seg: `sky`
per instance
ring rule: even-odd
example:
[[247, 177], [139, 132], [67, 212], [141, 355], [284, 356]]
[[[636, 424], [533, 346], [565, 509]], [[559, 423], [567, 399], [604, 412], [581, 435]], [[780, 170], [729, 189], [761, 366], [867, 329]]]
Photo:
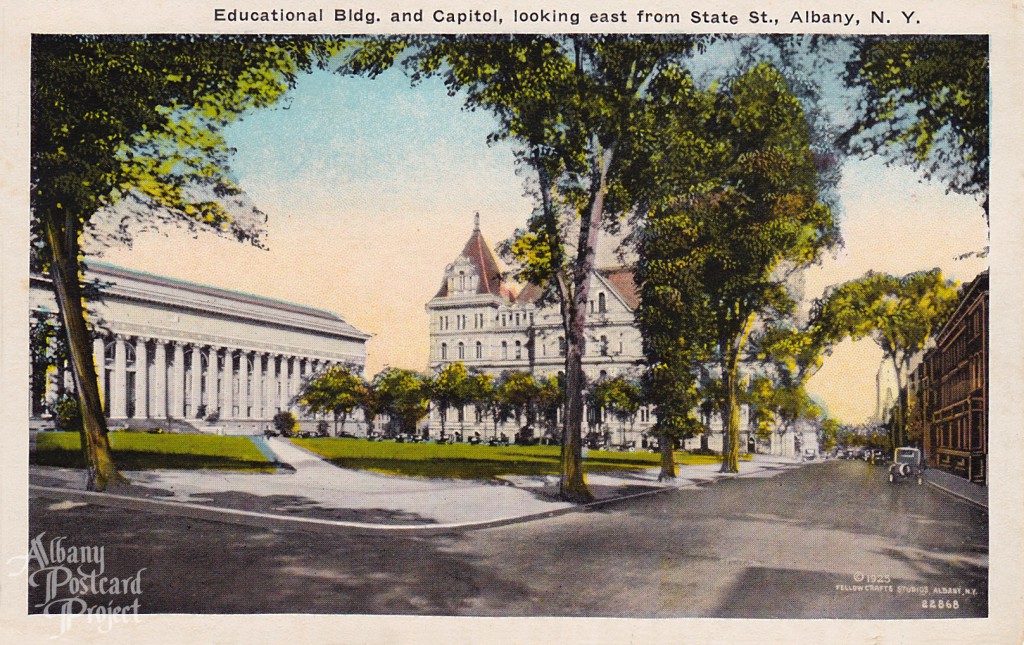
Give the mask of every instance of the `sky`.
[[[438, 290], [445, 266], [456, 258], [472, 230], [474, 213], [480, 212], [482, 233], [493, 247], [525, 222], [533, 207], [509, 144], [485, 142], [494, 125], [490, 114], [461, 110], [461, 100], [448, 96], [440, 81], [428, 79], [414, 88], [400, 71], [394, 69], [374, 80], [342, 77], [325, 72], [304, 76], [279, 107], [251, 113], [225, 132], [234, 149], [233, 174], [252, 202], [268, 215], [264, 250], [208, 234], [196, 237], [178, 229], [138, 233], [130, 247], [90, 245], [86, 249], [108, 262], [149, 272], [290, 301], [332, 311], [374, 337], [368, 342], [367, 376], [387, 366], [424, 370], [427, 362], [428, 320], [423, 306]], [[845, 246], [806, 272], [806, 297], [820, 296], [826, 286], [858, 277], [870, 269], [897, 274], [938, 267], [949, 277], [966, 283], [986, 267], [985, 258], [956, 258], [987, 247], [985, 215], [973, 198], [947, 194], [942, 186], [925, 182], [909, 168], [884, 166], [878, 159], [846, 161], [839, 190]], [[850, 424], [865, 421], [874, 411], [874, 380], [882, 354], [871, 340], [839, 344], [807, 387], [835, 417]], [[598, 263], [611, 263], [613, 245], [605, 240]]]

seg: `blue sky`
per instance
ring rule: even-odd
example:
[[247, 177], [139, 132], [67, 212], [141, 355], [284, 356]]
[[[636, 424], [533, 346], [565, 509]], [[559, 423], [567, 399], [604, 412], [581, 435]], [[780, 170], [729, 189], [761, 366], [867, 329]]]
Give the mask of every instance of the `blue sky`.
[[[104, 261], [227, 288], [249, 291], [334, 311], [370, 334], [368, 371], [371, 375], [386, 365], [425, 369], [427, 354], [427, 318], [423, 307], [438, 288], [445, 265], [454, 259], [471, 232], [474, 212], [480, 212], [483, 232], [493, 246], [524, 223], [534, 204], [523, 194], [526, 177], [517, 174], [510, 145], [485, 143], [494, 123], [488, 113], [462, 111], [460, 99], [449, 97], [439, 80], [428, 79], [414, 89], [398, 69], [374, 79], [340, 77], [323, 71], [303, 77], [282, 106], [254, 113], [227, 129], [228, 142], [237, 149], [232, 165], [240, 185], [267, 215], [267, 250], [258, 250], [209, 235], [191, 241], [183, 231], [139, 235], [131, 248], [106, 249]], [[857, 277], [869, 269], [901, 273], [938, 266], [957, 280], [969, 280], [986, 266], [984, 259], [954, 260], [957, 256], [986, 246], [985, 219], [974, 199], [946, 194], [942, 186], [926, 183], [905, 167], [886, 168], [878, 159], [847, 162], [840, 190], [845, 248], [807, 273], [807, 296], [817, 296], [825, 286]], [[873, 384], [880, 354], [868, 340], [839, 346], [809, 388], [840, 418], [857, 423], [873, 412]], [[835, 86], [826, 88], [837, 115], [843, 113], [847, 99]], [[711, 68], [728, 60], [729, 52], [717, 53]], [[605, 263], [611, 260], [610, 245], [604, 244]], [[830, 78], [827, 64], [814, 70]]]

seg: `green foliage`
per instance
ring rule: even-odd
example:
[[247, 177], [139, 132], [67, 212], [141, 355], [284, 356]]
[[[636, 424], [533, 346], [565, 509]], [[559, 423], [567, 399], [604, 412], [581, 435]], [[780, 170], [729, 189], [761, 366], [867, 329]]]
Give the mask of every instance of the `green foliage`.
[[273, 424], [277, 432], [284, 436], [288, 436], [292, 434], [297, 424], [297, 420], [294, 414], [288, 411], [282, 411], [275, 414], [273, 418]]
[[[240, 240], [256, 240], [260, 230], [230, 216], [219, 199], [237, 192], [227, 164], [230, 153], [221, 135], [222, 128], [246, 111], [275, 104], [294, 84], [298, 73], [324, 64], [340, 46], [324, 38], [300, 39], [278, 36], [76, 36], [34, 35], [32, 50], [32, 229], [37, 250], [45, 250], [49, 239], [41, 232], [41, 222], [48, 218], [76, 239], [93, 214], [130, 196], [154, 216], [232, 235]], [[47, 264], [47, 254], [36, 254], [39, 265]]]
[[837, 445], [837, 441], [840, 435], [841, 430], [841, 426], [837, 420], [830, 417], [822, 419], [819, 429], [819, 443], [823, 451], [832, 451]]
[[536, 417], [536, 408], [540, 395], [540, 387], [531, 374], [520, 371], [511, 371], [503, 374], [498, 384], [498, 397], [503, 406], [519, 423], [525, 415], [526, 425], [533, 425]]
[[954, 192], [977, 196], [988, 213], [989, 171], [989, 44], [987, 36], [917, 36], [909, 38], [865, 37], [860, 40], [858, 54], [847, 64], [846, 83], [863, 89], [864, 95], [859, 117], [841, 140], [850, 151], [864, 155], [880, 154], [895, 162], [908, 165], [945, 184]]
[[48, 376], [52, 370], [67, 363], [68, 357], [67, 338], [58, 318], [48, 312], [40, 311], [33, 311], [30, 318], [29, 337], [29, 344], [32, 390], [33, 403], [40, 406], [45, 405]]
[[414, 371], [396, 368], [386, 368], [373, 378], [372, 387], [375, 396], [374, 407], [379, 411], [386, 412], [394, 420], [398, 422], [402, 432], [411, 434], [415, 432], [417, 423], [427, 415], [430, 396], [430, 388], [429, 381]]
[[60, 430], [74, 432], [81, 432], [82, 428], [82, 418], [80, 406], [77, 397], [71, 396], [63, 396], [56, 401], [54, 405], [55, 426]]
[[[699, 127], [660, 135], [670, 139], [703, 136], [704, 143], [693, 148], [712, 151], [698, 172], [668, 187], [673, 191], [657, 194], [638, 238], [638, 276], [641, 286], [641, 305], [638, 316], [650, 366], [651, 391], [661, 419], [663, 406], [685, 409], [697, 366], [707, 361], [721, 366], [722, 408], [730, 444], [729, 469], [735, 470], [738, 440], [738, 366], [756, 320], [783, 320], [791, 315], [795, 303], [787, 288], [788, 276], [816, 261], [822, 251], [838, 241], [838, 230], [830, 209], [819, 201], [816, 166], [802, 109], [777, 70], [761, 63], [713, 93], [712, 111], [691, 111]], [[666, 120], [665, 128], [680, 127]]]
[[859, 339], [869, 337], [875, 341], [895, 367], [899, 376], [914, 354], [922, 350], [929, 337], [943, 324], [955, 308], [958, 299], [957, 284], [945, 279], [939, 269], [909, 273], [901, 277], [870, 271], [860, 278], [834, 287], [823, 298], [816, 301], [812, 309], [813, 325], [824, 335], [837, 342], [845, 338]]
[[333, 414], [336, 424], [339, 420], [343, 423], [352, 412], [363, 403], [366, 397], [366, 385], [358, 375], [357, 368], [349, 365], [334, 365], [304, 384], [298, 395], [298, 401], [309, 414]]
[[[474, 386], [485, 387], [479, 383], [471, 384], [466, 368], [462, 362], [454, 362], [444, 366], [430, 382], [430, 396], [435, 405], [440, 417], [442, 427], [444, 431], [448, 409], [452, 407], [460, 408], [470, 402], [472, 393], [470, 388]], [[480, 395], [486, 395], [482, 391]]]

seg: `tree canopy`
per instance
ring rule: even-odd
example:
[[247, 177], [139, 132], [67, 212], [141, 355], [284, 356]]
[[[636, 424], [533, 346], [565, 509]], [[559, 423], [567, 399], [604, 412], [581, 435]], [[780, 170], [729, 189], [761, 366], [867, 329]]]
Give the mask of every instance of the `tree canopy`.
[[866, 155], [881, 154], [891, 162], [905, 164], [921, 171], [925, 176], [945, 184], [950, 191], [978, 197], [987, 215], [989, 187], [989, 45], [987, 36], [916, 36], [912, 38], [860, 37], [857, 55], [848, 62], [845, 79], [848, 84], [863, 89], [864, 93], [856, 122], [839, 140], [849, 151]]
[[[225, 207], [224, 198], [239, 192], [230, 177], [228, 150], [220, 129], [248, 110], [273, 104], [293, 85], [298, 73], [326, 62], [337, 47], [326, 39], [281, 37], [34, 35], [32, 46], [31, 111], [31, 210], [32, 268], [50, 273], [68, 344], [83, 417], [83, 444], [90, 466], [90, 486], [101, 489], [120, 478], [110, 451], [82, 298], [81, 235], [98, 211], [129, 199], [135, 202], [134, 215], [176, 222], [258, 243], [262, 217], [236, 217]], [[125, 228], [114, 234], [121, 242], [130, 239]]]

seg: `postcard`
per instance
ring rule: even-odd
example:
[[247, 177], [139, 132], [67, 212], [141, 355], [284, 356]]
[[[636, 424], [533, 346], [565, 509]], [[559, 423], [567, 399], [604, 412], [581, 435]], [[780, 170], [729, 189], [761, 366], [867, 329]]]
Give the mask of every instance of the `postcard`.
[[1019, 642], [1021, 577], [1020, 320], [1019, 131], [1020, 7], [1003, 3], [853, 3], [825, 9], [795, 2], [427, 4], [401, 0], [365, 4], [48, 2], [4, 9], [3, 346], [8, 449], [4, 454], [2, 626], [23, 642], [599, 642], [636, 642], [646, 638], [707, 642]]

